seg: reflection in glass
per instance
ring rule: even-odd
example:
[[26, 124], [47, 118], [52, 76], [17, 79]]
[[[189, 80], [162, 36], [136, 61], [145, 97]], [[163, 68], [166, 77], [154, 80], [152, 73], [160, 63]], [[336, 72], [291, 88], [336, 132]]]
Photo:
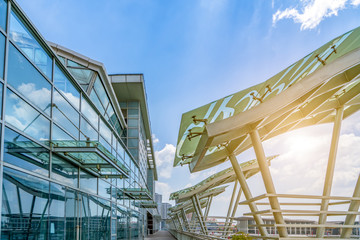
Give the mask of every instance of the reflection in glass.
[[54, 73], [54, 83], [55, 85], [76, 108], [79, 109], [80, 99], [80, 94], [79, 92], [65, 75], [59, 68], [56, 64], [55, 66]]
[[80, 170], [80, 189], [81, 189], [87, 192], [97, 194], [97, 178], [82, 170]]
[[109, 105], [109, 99], [99, 77], [98, 75], [94, 84], [93, 90], [95, 90], [100, 101], [105, 108], [106, 110], [108, 103]]
[[32, 34], [19, 19], [20, 18], [12, 10], [10, 20], [10, 37], [22, 50], [38, 67], [49, 79], [51, 79], [52, 71], [52, 60], [47, 53]]
[[102, 225], [100, 229], [100, 239], [109, 239], [110, 237], [110, 202], [101, 198], [98, 198], [99, 202], [98, 208], [98, 212], [100, 216], [102, 223]]
[[79, 124], [79, 113], [62, 97], [58, 91], [54, 91], [53, 108], [53, 119], [63, 126], [67, 131], [77, 138], [78, 138], [78, 130], [77, 128]]
[[55, 124], [53, 124], [52, 135], [52, 140], [64, 140], [73, 141], [74, 139], [73, 137], [68, 134], [60, 128]]
[[78, 167], [77, 167], [58, 156], [54, 154], [52, 156], [52, 173], [51, 177], [56, 180], [60, 182], [69, 186], [76, 187], [78, 186]]
[[1, 239], [47, 239], [48, 217], [47, 213], [49, 205], [49, 184], [48, 182], [32, 176], [5, 167], [3, 174], [3, 198], [2, 203], [1, 234]]
[[65, 235], [65, 187], [62, 186], [54, 183], [50, 183], [50, 197], [49, 220], [49, 229], [50, 239], [64, 239]]
[[95, 140], [95, 142], [98, 138], [98, 134], [96, 130], [83, 118], [81, 118], [81, 140]]
[[37, 106], [43, 111], [49, 115], [50, 113], [51, 92], [51, 88], [50, 84], [32, 65], [11, 43], [10, 45], [9, 52], [8, 75], [8, 83], [21, 93], [28, 99]]
[[111, 185], [107, 182], [101, 179], [99, 179], [99, 187], [98, 191], [99, 191], [98, 195], [104, 198], [110, 199], [111, 187]]
[[117, 238], [120, 239], [128, 239], [129, 235], [128, 228], [129, 230], [128, 217], [129, 219], [128, 214], [126, 208], [125, 208], [118, 206], [117, 217]]
[[6, 26], [7, 12], [7, 1], [5, 0], [0, 0], [0, 27], [4, 30], [6, 30]]
[[[4, 78], [4, 61], [5, 45], [5, 39], [4, 35], [0, 33], [0, 78]], [[0, 10], [1, 12], [1, 6], [2, 0], [0, 0]], [[1, 17], [1, 13], [0, 12], [0, 17]]]
[[100, 119], [100, 132], [99, 130], [100, 134], [104, 137], [104, 139], [110, 143], [111, 143], [111, 131], [108, 127], [103, 121], [104, 120]]
[[28, 134], [32, 137], [36, 139], [41, 141], [45, 141], [49, 140], [49, 133], [50, 123], [48, 119], [47, 119], [34, 109], [28, 104], [21, 99], [14, 93], [11, 90], [7, 89], [6, 100], [5, 117], [5, 121], [20, 130]]
[[77, 219], [78, 206], [77, 203], [78, 202], [77, 197], [77, 193], [73, 190], [72, 190], [68, 188], [66, 190], [65, 208], [66, 224], [66, 240], [72, 240], [76, 239]]
[[98, 97], [96, 93], [94, 92], [96, 91], [91, 91], [90, 96], [90, 98], [101, 114], [103, 115], [105, 114], [105, 110]]
[[82, 97], [81, 106], [81, 111], [83, 114], [90, 122], [95, 128], [96, 129], [98, 129], [98, 116], [94, 109], [93, 109], [87, 101], [83, 98]]
[[4, 161], [30, 171], [46, 176], [48, 176], [49, 162], [49, 151], [38, 144], [9, 129], [10, 128], [5, 128], [4, 143]]

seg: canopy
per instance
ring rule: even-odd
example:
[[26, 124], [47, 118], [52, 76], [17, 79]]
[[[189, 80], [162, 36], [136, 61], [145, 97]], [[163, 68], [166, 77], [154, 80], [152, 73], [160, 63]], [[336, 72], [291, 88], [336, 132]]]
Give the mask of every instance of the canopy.
[[248, 133], [253, 130], [257, 129], [263, 141], [283, 133], [302, 127], [325, 123], [333, 122], [335, 109], [341, 106], [345, 105], [344, 118], [348, 117], [359, 109], [360, 105], [359, 95], [360, 91], [360, 85], [358, 75], [360, 71], [360, 28], [356, 28], [334, 39], [290, 66], [266, 81], [183, 114], [180, 127], [176, 152], [173, 166], [188, 164], [191, 172], [203, 170], [223, 162], [227, 159], [229, 151], [237, 155], [244, 151], [252, 146]]
[[[196, 194], [201, 193], [209, 189], [228, 183], [235, 181], [237, 179], [234, 171], [232, 167], [230, 167], [210, 176], [202, 181], [193, 186], [174, 192], [170, 194], [169, 200], [176, 200], [179, 202], [181, 202]], [[246, 178], [249, 178], [258, 172], [259, 172], [258, 164], [256, 159], [254, 159], [249, 161], [241, 163], [240, 166]], [[270, 161], [279, 156], [277, 155], [271, 156], [266, 159], [270, 165]]]

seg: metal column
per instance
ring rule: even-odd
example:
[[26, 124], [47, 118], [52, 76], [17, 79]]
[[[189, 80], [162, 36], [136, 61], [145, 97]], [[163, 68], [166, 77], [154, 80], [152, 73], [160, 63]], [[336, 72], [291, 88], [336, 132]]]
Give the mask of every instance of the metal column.
[[235, 195], [238, 183], [239, 182], [235, 180], [235, 184], [234, 185], [232, 194], [231, 199], [230, 201], [228, 210], [224, 226], [225, 226], [223, 234], [225, 237], [226, 233], [227, 227], [229, 220], [230, 214], [231, 214], [234, 202]]
[[[323, 192], [323, 196], [329, 197], [331, 193], [332, 183], [333, 181], [334, 171], [339, 140], [342, 120], [343, 118], [344, 106], [339, 107], [341, 108], [336, 109], [336, 113], [334, 125], [333, 130], [329, 156], [324, 186]], [[321, 203], [321, 211], [328, 211], [329, 199], [323, 199]], [[326, 223], [327, 215], [326, 213], [321, 213], [319, 216], [319, 224], [322, 225]], [[316, 237], [321, 239], [323, 236], [325, 231], [325, 227], [318, 227]]]
[[[356, 216], [358, 215], [352, 214], [348, 214], [346, 217], [344, 225], [353, 225], [356, 219]], [[360, 202], [358, 201], [351, 201], [348, 211], [350, 212], [354, 212], [359, 210]], [[344, 228], [342, 230], [340, 238], [350, 238], [352, 232], [352, 228]], [[353, 197], [359, 198], [360, 196], [360, 176], [359, 174], [358, 179], [354, 190]]]
[[[274, 185], [266, 158], [262, 143], [259, 134], [257, 130], [253, 130], [255, 131], [250, 132], [250, 135], [252, 143], [256, 156], [260, 170], [266, 190], [268, 194], [276, 194], [275, 187]], [[281, 210], [279, 202], [277, 197], [269, 197], [269, 201], [270, 205], [273, 210]], [[282, 213], [280, 212], [273, 212], [274, 219], [277, 224], [285, 224]], [[286, 227], [278, 227], [279, 236], [282, 237], [287, 237], [288, 235]]]
[[198, 198], [197, 195], [195, 195], [191, 197], [191, 198], [194, 208], [199, 220], [199, 223], [203, 233], [206, 235], [207, 235], [207, 231], [206, 226], [204, 222], [203, 215], [202, 216], [201, 206]]
[[[253, 198], [252, 194], [251, 193], [245, 177], [240, 167], [236, 158], [233, 153], [229, 154], [228, 155], [230, 160], [233, 168], [237, 177], [237, 178], [244, 193], [246, 200], [249, 200]], [[264, 224], [262, 219], [258, 214], [254, 214], [254, 219], [257, 225], [262, 225]], [[256, 206], [255, 202], [248, 202], [251, 212], [257, 212], [258, 210], [257, 206]], [[259, 226], [258, 228], [262, 236], [268, 236], [267, 230], [263, 226]]]
[[212, 203], [213, 195], [210, 195], [208, 199], [206, 207], [204, 216], [205, 220], [206, 220], [209, 214], [209, 211]]

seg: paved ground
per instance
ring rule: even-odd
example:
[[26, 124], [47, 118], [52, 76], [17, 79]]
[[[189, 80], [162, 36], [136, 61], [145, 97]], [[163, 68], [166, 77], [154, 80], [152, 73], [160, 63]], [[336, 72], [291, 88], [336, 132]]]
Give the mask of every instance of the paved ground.
[[144, 239], [147, 240], [155, 239], [158, 240], [176, 240], [176, 238], [175, 238], [167, 231], [159, 231], [154, 234], [150, 235], [146, 238]]

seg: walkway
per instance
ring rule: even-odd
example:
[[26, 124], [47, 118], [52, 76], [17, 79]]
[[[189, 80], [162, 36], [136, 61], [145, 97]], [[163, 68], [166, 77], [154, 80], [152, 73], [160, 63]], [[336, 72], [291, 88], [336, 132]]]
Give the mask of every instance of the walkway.
[[160, 231], [159, 231], [154, 234], [149, 235], [145, 240], [149, 240], [153, 239], [160, 240], [175, 240], [177, 239], [172, 236], [174, 235], [172, 235], [167, 231], [162, 230]]

